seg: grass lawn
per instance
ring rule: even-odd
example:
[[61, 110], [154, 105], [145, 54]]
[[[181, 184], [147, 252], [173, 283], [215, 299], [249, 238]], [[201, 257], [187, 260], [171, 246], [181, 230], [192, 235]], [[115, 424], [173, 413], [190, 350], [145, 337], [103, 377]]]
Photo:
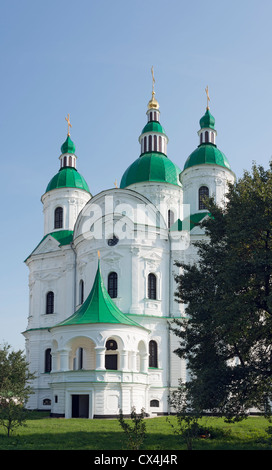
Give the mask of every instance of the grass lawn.
[[[121, 428], [117, 419], [106, 420], [68, 419], [59, 419], [49, 418], [46, 413], [32, 413], [32, 418], [27, 421], [26, 426], [18, 428], [9, 438], [6, 434], [4, 428], [0, 428], [0, 450], [126, 450], [126, 444], [125, 435]], [[243, 422], [229, 425], [219, 418], [203, 418], [201, 424], [215, 431], [211, 433], [211, 437], [206, 439], [200, 438], [194, 441], [193, 449], [200, 450], [272, 450], [272, 445], [265, 430], [269, 425], [268, 421], [261, 417], [251, 417]], [[146, 430], [147, 436], [143, 450], [181, 450], [186, 449], [185, 442], [173, 432], [172, 428], [164, 416], [159, 418], [146, 419]], [[175, 418], [171, 416], [171, 422], [175, 423]]]

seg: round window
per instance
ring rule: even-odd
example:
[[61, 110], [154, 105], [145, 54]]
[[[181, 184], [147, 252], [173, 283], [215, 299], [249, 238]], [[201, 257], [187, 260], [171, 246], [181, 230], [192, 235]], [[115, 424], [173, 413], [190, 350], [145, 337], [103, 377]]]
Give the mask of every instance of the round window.
[[113, 235], [111, 239], [110, 237], [107, 241], [108, 245], [111, 246], [115, 246], [118, 242], [119, 240], [117, 236]]
[[117, 347], [117, 342], [115, 340], [111, 339], [107, 341], [106, 344], [106, 350], [117, 350], [118, 346]]

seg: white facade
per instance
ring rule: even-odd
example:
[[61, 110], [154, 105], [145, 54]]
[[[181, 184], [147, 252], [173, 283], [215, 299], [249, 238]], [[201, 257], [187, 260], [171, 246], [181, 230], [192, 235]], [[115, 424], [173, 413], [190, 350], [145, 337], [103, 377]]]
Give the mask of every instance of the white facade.
[[226, 200], [226, 194], [228, 190], [228, 183], [232, 183], [234, 180], [234, 174], [228, 169], [217, 165], [203, 164], [204, 165], [195, 166], [184, 170], [181, 176], [181, 180], [183, 185], [183, 200], [184, 204], [190, 204], [190, 210], [192, 214], [199, 212], [199, 190], [203, 185], [209, 189], [209, 195], [214, 197], [216, 203], [221, 206], [225, 206]]
[[[44, 237], [26, 261], [29, 271], [29, 312], [27, 328], [25, 332], [27, 357], [32, 372], [36, 372], [37, 377], [34, 383], [34, 394], [29, 398], [28, 407], [32, 409], [51, 410], [51, 416], [75, 417], [82, 416], [90, 418], [117, 416], [121, 408], [125, 414], [130, 414], [132, 405], [139, 411], [143, 407], [148, 414], [168, 414], [168, 392], [177, 385], [180, 378], [187, 380], [186, 364], [173, 352], [178, 346], [178, 338], [169, 331], [170, 318], [184, 316], [184, 307], [173, 299], [177, 287], [173, 275], [177, 273], [176, 260], [195, 261], [197, 256], [191, 242], [205, 236], [199, 227], [173, 230], [173, 222], [184, 221], [189, 214], [208, 213], [199, 208], [199, 188], [204, 185], [215, 198], [217, 203], [224, 204], [228, 181], [234, 181], [234, 175], [228, 168], [214, 164], [202, 164], [188, 168], [180, 174], [180, 184], [172, 184], [167, 181], [136, 181], [127, 187], [106, 190], [94, 196], [84, 189], [77, 187], [57, 187], [46, 192], [42, 197], [44, 216]], [[115, 291], [111, 291], [111, 300], [126, 317], [135, 324], [96, 322], [58, 325], [73, 315], [86, 300], [93, 287], [98, 268], [98, 252], [100, 256], [101, 275], [106, 289], [110, 290], [108, 283], [111, 273], [115, 273]], [[62, 208], [62, 218], [56, 227], [55, 212], [58, 207]], [[148, 120], [158, 119], [158, 114], [148, 112]], [[149, 274], [153, 274], [153, 294]], [[109, 339], [117, 349], [109, 349]], [[62, 158], [61, 171], [65, 170]], [[143, 139], [139, 139], [143, 150]], [[164, 142], [169, 140], [163, 135]]]
[[54, 216], [55, 210], [59, 207], [63, 209], [63, 225], [62, 230], [71, 230], [73, 231], [75, 223], [80, 212], [84, 207], [89, 200], [91, 196], [87, 192], [83, 191], [73, 188], [66, 188], [61, 190], [61, 195], [59, 189], [57, 189], [47, 192], [43, 195], [41, 199], [43, 204], [44, 220], [44, 235], [51, 232], [55, 230], [54, 225]]

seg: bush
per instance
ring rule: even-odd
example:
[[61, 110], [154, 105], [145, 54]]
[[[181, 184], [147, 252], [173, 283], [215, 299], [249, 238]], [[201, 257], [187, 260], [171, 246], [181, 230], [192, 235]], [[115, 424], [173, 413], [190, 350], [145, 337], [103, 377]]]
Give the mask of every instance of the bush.
[[136, 414], [136, 408], [132, 406], [131, 416], [132, 424], [130, 424], [124, 420], [123, 414], [121, 409], [120, 411], [118, 420], [120, 425], [125, 433], [127, 437], [127, 449], [132, 450], [139, 450], [143, 444], [146, 437], [146, 426], [144, 420], [145, 413], [143, 407], [140, 414]]

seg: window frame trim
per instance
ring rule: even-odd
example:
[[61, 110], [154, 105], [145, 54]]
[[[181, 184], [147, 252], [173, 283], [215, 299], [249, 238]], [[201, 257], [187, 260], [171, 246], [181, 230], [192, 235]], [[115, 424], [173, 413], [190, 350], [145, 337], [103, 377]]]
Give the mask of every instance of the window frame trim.
[[209, 193], [205, 195], [206, 198], [206, 196], [210, 197], [210, 189], [208, 185], [206, 184], [201, 184], [198, 189], [197, 198], [198, 196], [197, 206], [199, 211], [207, 211], [207, 208], [206, 207], [202, 208], [200, 208], [200, 202], [204, 205], [205, 206], [202, 201], [200, 201], [200, 193], [201, 188], [207, 188], [208, 192]]
[[[64, 210], [63, 206], [59, 205], [57, 205], [54, 210], [54, 230], [63, 229], [64, 227]], [[58, 216], [61, 220], [61, 226], [56, 227], [56, 213], [59, 208], [61, 211], [61, 216], [62, 217]], [[58, 221], [58, 225], [60, 225], [59, 220]]]
[[[45, 298], [45, 313], [46, 315], [50, 315], [55, 313], [55, 295], [54, 291], [50, 290], [51, 291], [47, 291]], [[52, 299], [50, 302], [49, 304], [49, 294], [52, 294], [53, 298], [52, 296], [53, 301]], [[49, 306], [51, 306], [50, 310], [49, 307]], [[53, 311], [48, 311], [51, 310]]]
[[[109, 295], [112, 299], [114, 299], [118, 298], [118, 273], [115, 271], [111, 271], [108, 273], [107, 280], [107, 291]], [[115, 275], [115, 278], [112, 279], [113, 287], [112, 285], [111, 289], [115, 295], [112, 296], [110, 292], [110, 288], [109, 284], [110, 278], [111, 275]]]

